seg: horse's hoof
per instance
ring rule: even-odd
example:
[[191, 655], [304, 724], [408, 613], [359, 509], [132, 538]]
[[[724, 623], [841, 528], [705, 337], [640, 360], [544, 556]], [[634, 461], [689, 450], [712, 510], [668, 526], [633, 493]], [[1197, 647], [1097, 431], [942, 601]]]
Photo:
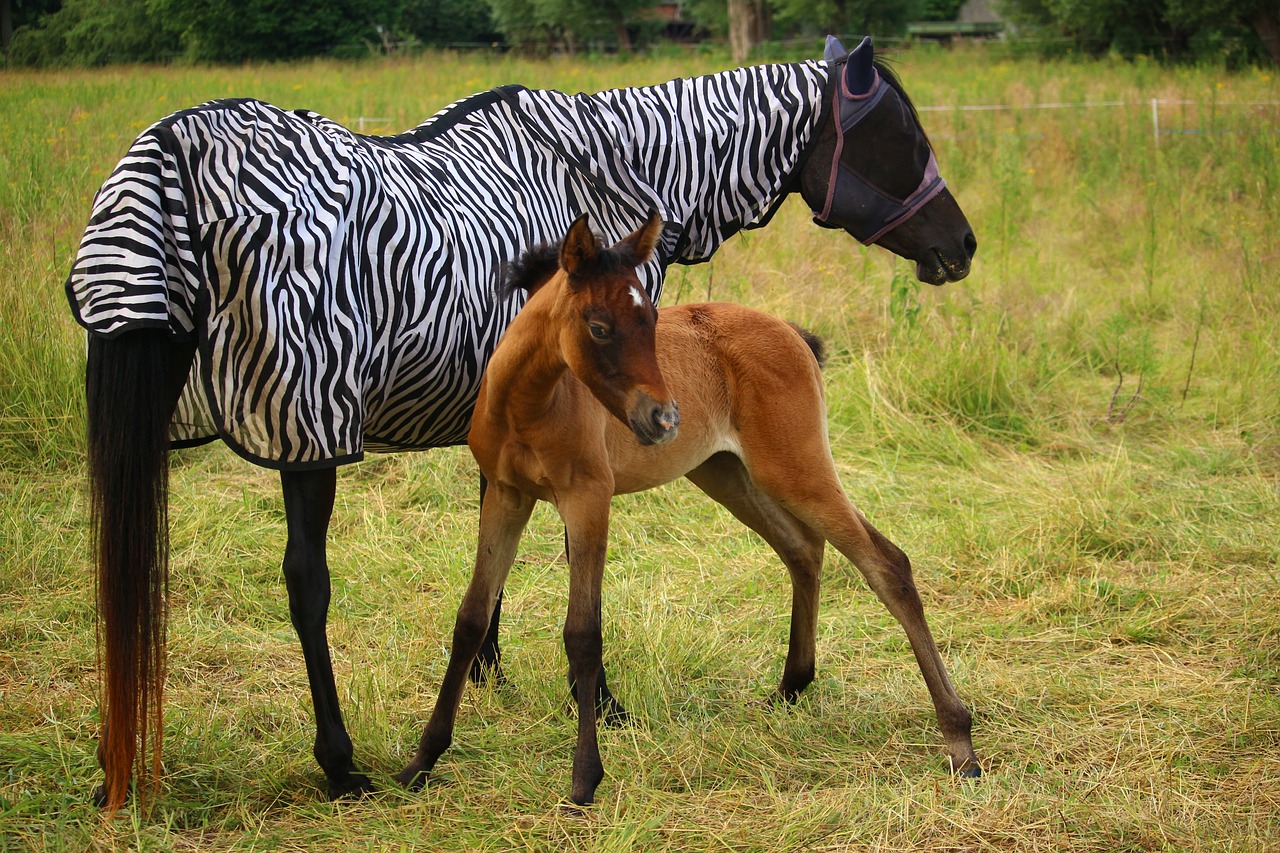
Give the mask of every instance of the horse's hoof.
[[105, 808], [107, 804], [108, 800], [105, 784], [95, 786], [92, 792], [91, 797], [93, 805], [98, 808]]
[[330, 800], [334, 802], [350, 802], [359, 800], [376, 792], [377, 788], [367, 776], [357, 773], [350, 773], [347, 778], [341, 782], [330, 782], [328, 794]]
[[425, 784], [427, 773], [411, 764], [407, 766], [399, 773], [394, 776], [395, 781], [407, 790], [416, 792], [422, 790]]
[[508, 679], [499, 662], [486, 662], [476, 658], [472, 663], [469, 673], [469, 680], [476, 685], [487, 684], [496, 687], [503, 687], [509, 683]]
[[972, 779], [979, 779], [982, 775], [982, 771], [980, 765], [975, 761], [968, 761], [952, 771], [958, 778]]
[[636, 718], [611, 696], [597, 706], [597, 711], [600, 721], [608, 728], [620, 728], [632, 725], [637, 722]]
[[594, 793], [588, 794], [571, 795], [560, 803], [560, 810], [564, 813], [570, 815], [583, 816], [587, 814], [594, 800]]

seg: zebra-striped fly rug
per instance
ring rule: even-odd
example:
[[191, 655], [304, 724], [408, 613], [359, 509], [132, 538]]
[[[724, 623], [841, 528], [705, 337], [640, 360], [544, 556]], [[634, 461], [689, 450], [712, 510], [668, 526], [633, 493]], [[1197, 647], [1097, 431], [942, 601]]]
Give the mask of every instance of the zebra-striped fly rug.
[[502, 297], [496, 284], [505, 265], [533, 246], [554, 241], [584, 212], [610, 240], [628, 233], [655, 208], [666, 222], [656, 256], [639, 271], [644, 286], [657, 302], [668, 264], [703, 262], [729, 235], [764, 222], [789, 190], [785, 185], [820, 122], [828, 62], [753, 66], [654, 86], [575, 95], [507, 86], [460, 100], [409, 132], [389, 137], [363, 137], [312, 111], [287, 111], [256, 100], [218, 100], [171, 115], [142, 132], [100, 191], [66, 288], [76, 319], [92, 333], [108, 336], [139, 328], [157, 328], [198, 344], [197, 358], [170, 430], [175, 445], [194, 444], [221, 437], [252, 462], [288, 470], [356, 461], [367, 450], [419, 449], [464, 442], [483, 366], [524, 299], [520, 294]]

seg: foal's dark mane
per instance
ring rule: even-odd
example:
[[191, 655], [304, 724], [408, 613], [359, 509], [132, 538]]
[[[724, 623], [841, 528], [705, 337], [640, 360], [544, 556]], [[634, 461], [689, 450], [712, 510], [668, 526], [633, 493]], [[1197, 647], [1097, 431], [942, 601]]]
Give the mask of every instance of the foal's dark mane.
[[531, 295], [543, 284], [551, 278], [559, 268], [559, 244], [543, 244], [527, 251], [514, 261], [509, 263], [499, 284], [499, 294], [503, 299], [521, 291]]
[[[505, 275], [499, 285], [499, 295], [505, 298], [521, 290], [531, 296], [559, 270], [560, 243], [540, 245], [529, 250], [508, 265]], [[621, 245], [613, 248], [599, 247], [594, 262], [588, 274], [606, 275], [625, 269], [632, 269], [638, 264], [631, 246]]]

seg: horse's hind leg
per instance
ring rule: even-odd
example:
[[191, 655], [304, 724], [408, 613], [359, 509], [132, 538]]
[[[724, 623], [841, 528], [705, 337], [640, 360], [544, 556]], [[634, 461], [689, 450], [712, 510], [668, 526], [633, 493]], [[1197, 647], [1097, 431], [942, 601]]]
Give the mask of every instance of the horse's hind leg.
[[814, 679], [816, 635], [824, 538], [754, 485], [740, 459], [731, 453], [724, 452], [715, 455], [687, 475], [694, 484], [727, 509], [744, 524], [764, 538], [786, 565], [792, 581], [792, 611], [788, 652], [777, 696], [786, 701], [794, 701]]
[[336, 468], [303, 471], [281, 471], [281, 480], [288, 532], [283, 568], [289, 599], [290, 617], [301, 642], [314, 708], [317, 728], [313, 754], [328, 778], [330, 799], [358, 796], [373, 790], [373, 785], [365, 775], [354, 772], [353, 746], [343, 722], [335, 683], [326, 631], [327, 614], [330, 597], [330, 579], [326, 555], [326, 538], [336, 489]]
[[883, 604], [903, 626], [931, 696], [951, 759], [953, 771], [964, 776], [978, 776], [981, 772], [971, 739], [971, 716], [950, 681], [940, 653], [926, 621], [908, 556], [878, 531], [852, 506], [843, 490], [829, 455], [825, 450], [825, 441], [811, 443], [807, 459], [795, 457], [805, 443], [798, 441], [786, 446], [791, 449], [765, 456], [762, 464], [752, 464], [750, 472], [756, 483], [812, 528], [816, 529], [856, 566]]

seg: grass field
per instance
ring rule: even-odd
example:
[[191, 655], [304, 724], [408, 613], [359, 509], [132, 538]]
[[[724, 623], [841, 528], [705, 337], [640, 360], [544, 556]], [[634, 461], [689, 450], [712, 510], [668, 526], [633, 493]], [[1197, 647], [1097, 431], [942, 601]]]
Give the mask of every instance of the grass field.
[[[105, 824], [87, 800], [96, 781], [96, 668], [82, 445], [82, 340], [60, 289], [97, 187], [140, 129], [168, 112], [213, 97], [248, 94], [389, 132], [406, 129], [461, 95], [509, 81], [573, 91], [650, 83], [727, 67], [717, 54], [570, 62], [453, 55], [354, 65], [327, 62], [229, 69], [135, 68], [0, 75], [0, 849], [912, 850], [1280, 850], [1280, 179], [1280, 74], [1099, 62], [1037, 62], [974, 49], [900, 54], [900, 73], [935, 143], [941, 167], [981, 242], [972, 276], [940, 290], [915, 284], [908, 263], [811, 225], [801, 204], [789, 203], [769, 228], [733, 238], [710, 265], [672, 270], [663, 301], [734, 300], [768, 309], [820, 331], [834, 353], [827, 371], [833, 447], [847, 490], [872, 520], [911, 555], [928, 613], [957, 687], [972, 709], [986, 774], [976, 785], [950, 778], [929, 700], [902, 633], [848, 565], [833, 557], [826, 568], [816, 681], [796, 708], [762, 707], [781, 670], [788, 620], [786, 575], [766, 546], [686, 484], [616, 501], [604, 606], [609, 680], [641, 722], [601, 734], [607, 776], [591, 809], [564, 811], [573, 744], [560, 639], [566, 580], [555, 513], [539, 509], [508, 588], [503, 639], [510, 686], [467, 691], [455, 740], [424, 793], [403, 793], [389, 780], [411, 754], [443, 673], [452, 618], [473, 560], [477, 475], [465, 449], [379, 457], [343, 470], [328, 551], [335, 581], [329, 633], [357, 761], [386, 791], [360, 804], [330, 805], [310, 752], [313, 730], [306, 681], [278, 569], [285, 538], [277, 478], [216, 445], [175, 456], [171, 506], [173, 553], [164, 789], [148, 815], [130, 809]], [[1039, 109], [1032, 104], [1089, 101], [1124, 105]], [[1150, 99], [1162, 98], [1157, 146]]]

